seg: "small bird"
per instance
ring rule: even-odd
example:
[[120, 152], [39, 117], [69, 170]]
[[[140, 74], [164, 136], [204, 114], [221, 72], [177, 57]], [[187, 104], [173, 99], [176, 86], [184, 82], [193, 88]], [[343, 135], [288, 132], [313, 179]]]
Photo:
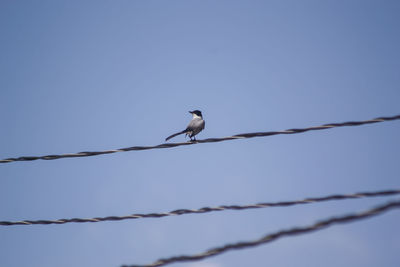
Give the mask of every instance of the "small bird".
[[193, 115], [192, 119], [185, 130], [182, 131], [174, 134], [170, 136], [165, 139], [167, 141], [172, 138], [181, 134], [185, 134], [185, 136], [189, 136], [191, 140], [192, 141], [196, 141], [195, 136], [203, 130], [205, 126], [205, 122], [203, 119], [201, 111], [197, 110], [193, 110], [195, 111], [188, 111]]

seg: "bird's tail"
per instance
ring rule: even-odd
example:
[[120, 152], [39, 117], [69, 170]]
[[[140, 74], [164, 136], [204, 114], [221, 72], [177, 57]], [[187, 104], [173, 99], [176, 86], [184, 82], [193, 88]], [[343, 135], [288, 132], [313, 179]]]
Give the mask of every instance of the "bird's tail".
[[186, 133], [186, 130], [183, 130], [183, 131], [176, 133], [166, 138], [165, 141], [167, 141], [172, 138], [181, 134]]

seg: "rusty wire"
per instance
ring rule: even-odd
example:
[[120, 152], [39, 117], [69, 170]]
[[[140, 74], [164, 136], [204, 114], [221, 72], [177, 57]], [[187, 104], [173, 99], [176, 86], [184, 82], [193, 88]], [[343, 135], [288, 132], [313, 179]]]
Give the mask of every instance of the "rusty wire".
[[228, 210], [239, 210], [254, 209], [272, 207], [282, 207], [303, 204], [307, 204], [326, 201], [362, 198], [384, 196], [388, 196], [400, 194], [400, 190], [387, 190], [385, 191], [363, 192], [352, 194], [339, 194], [326, 196], [322, 197], [306, 198], [302, 200], [277, 202], [262, 203], [246, 205], [225, 205], [214, 207], [205, 207], [198, 209], [180, 209], [168, 212], [162, 213], [134, 214], [123, 216], [114, 216], [90, 218], [86, 219], [82, 218], [60, 219], [56, 220], [34, 220], [12, 221], [0, 221], [0, 226], [23, 225], [43, 225], [54, 224], [77, 223], [113, 221], [118, 221], [130, 219], [153, 218], [159, 218], [168, 216], [190, 214], [196, 214]]
[[400, 201], [394, 201], [383, 205], [378, 206], [374, 208], [360, 212], [338, 217], [333, 217], [329, 219], [322, 220], [312, 225], [301, 227], [296, 227], [291, 229], [283, 230], [270, 234], [264, 236], [256, 240], [246, 241], [230, 244], [214, 248], [201, 253], [190, 255], [177, 256], [158, 260], [150, 264], [138, 265], [124, 265], [121, 267], [149, 267], [164, 266], [168, 264], [179, 262], [196, 261], [221, 254], [231, 250], [248, 248], [257, 246], [274, 241], [286, 236], [293, 236], [312, 232], [320, 230], [336, 224], [348, 223], [376, 216], [382, 214], [382, 213], [396, 208], [400, 208]]
[[65, 158], [84, 157], [115, 153], [120, 152], [135, 151], [155, 149], [168, 148], [204, 143], [212, 143], [238, 139], [245, 139], [249, 138], [270, 136], [284, 134], [295, 134], [309, 131], [329, 129], [334, 128], [348, 126], [356, 126], [394, 120], [400, 120], [400, 115], [395, 116], [387, 117], [381, 117], [369, 120], [361, 121], [352, 121], [340, 123], [332, 123], [305, 128], [297, 128], [280, 131], [259, 132], [239, 134], [227, 137], [217, 138], [211, 138], [200, 140], [176, 143], [165, 143], [154, 146], [136, 146], [111, 150], [88, 152], [82, 152], [65, 154], [40, 156], [25, 156], [14, 158], [8, 158], [0, 160], [0, 163], [6, 163], [18, 161], [48, 160], [51, 160]]

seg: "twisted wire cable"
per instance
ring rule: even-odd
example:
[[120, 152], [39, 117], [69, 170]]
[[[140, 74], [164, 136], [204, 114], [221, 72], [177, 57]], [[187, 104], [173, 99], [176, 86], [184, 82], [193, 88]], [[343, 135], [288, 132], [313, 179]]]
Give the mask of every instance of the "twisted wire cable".
[[351, 121], [340, 123], [332, 123], [305, 128], [297, 128], [280, 131], [259, 132], [239, 134], [227, 137], [217, 138], [211, 138], [200, 140], [176, 143], [165, 143], [154, 146], [136, 146], [111, 150], [88, 152], [82, 152], [65, 154], [40, 156], [25, 156], [14, 158], [8, 158], [0, 160], [0, 163], [6, 163], [18, 161], [48, 160], [53, 160], [63, 158], [67, 158], [84, 157], [115, 153], [119, 152], [136, 151], [166, 148], [170, 148], [180, 146], [184, 146], [202, 143], [212, 143], [225, 141], [239, 139], [244, 139], [258, 137], [263, 137], [284, 134], [295, 134], [310, 131], [329, 129], [334, 128], [348, 126], [357, 126], [395, 120], [400, 120], [400, 115], [395, 116], [387, 117], [381, 117], [369, 120], [361, 121]]
[[168, 212], [162, 213], [134, 214], [123, 216], [117, 216], [99, 217], [86, 219], [82, 218], [63, 219], [53, 220], [34, 220], [12, 221], [0, 221], [0, 226], [23, 225], [43, 225], [54, 224], [77, 223], [112, 221], [118, 221], [130, 219], [153, 218], [159, 218], [168, 216], [190, 214], [199, 214], [217, 211], [232, 210], [239, 210], [254, 209], [272, 207], [283, 207], [303, 204], [307, 204], [328, 201], [371, 197], [386, 196], [400, 194], [400, 190], [384, 190], [386, 191], [363, 192], [352, 194], [339, 194], [326, 196], [322, 197], [306, 198], [302, 200], [277, 202], [262, 203], [246, 205], [225, 205], [214, 207], [205, 207], [198, 209], [180, 209]]
[[248, 248], [257, 246], [274, 241], [286, 236], [293, 236], [312, 232], [320, 230], [336, 224], [340, 224], [352, 222], [376, 216], [390, 210], [400, 208], [400, 201], [395, 201], [382, 205], [378, 206], [374, 208], [360, 212], [338, 217], [333, 217], [329, 219], [322, 220], [312, 225], [301, 227], [297, 227], [287, 230], [283, 230], [270, 234], [264, 236], [258, 239], [254, 240], [228, 244], [208, 250], [202, 253], [190, 255], [177, 256], [158, 260], [152, 263], [143, 265], [124, 265], [121, 267], [149, 267], [164, 266], [168, 264], [179, 262], [195, 261], [221, 254], [231, 250]]

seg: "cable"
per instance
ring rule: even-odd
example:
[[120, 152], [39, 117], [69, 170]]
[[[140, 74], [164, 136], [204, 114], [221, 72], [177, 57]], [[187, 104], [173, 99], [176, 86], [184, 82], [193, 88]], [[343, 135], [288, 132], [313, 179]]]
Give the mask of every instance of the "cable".
[[353, 194], [331, 195], [322, 197], [308, 198], [302, 200], [278, 202], [262, 203], [241, 206], [237, 205], [210, 207], [206, 207], [198, 209], [180, 209], [164, 213], [134, 214], [123, 216], [117, 216], [99, 217], [87, 219], [79, 218], [52, 220], [39, 220], [31, 221], [33, 220], [13, 221], [0, 221], [0, 225], [4, 226], [19, 225], [40, 225], [74, 223], [98, 222], [107, 221], [118, 221], [130, 219], [151, 218], [157, 218], [176, 215], [192, 214], [205, 213], [217, 211], [232, 210], [241, 210], [274, 207], [282, 207], [320, 202], [334, 200], [339, 200], [360, 198], [395, 195], [400, 194], [400, 190], [385, 190], [387, 191], [363, 192]]
[[361, 121], [352, 121], [340, 123], [333, 123], [305, 128], [291, 129], [280, 131], [260, 132], [239, 134], [227, 137], [219, 138], [210, 138], [201, 140], [176, 143], [166, 143], [154, 146], [136, 146], [111, 150], [92, 152], [81, 152], [69, 154], [39, 156], [24, 156], [16, 158], [9, 158], [0, 160], [0, 163], [6, 163], [18, 161], [48, 160], [64, 158], [85, 157], [106, 154], [110, 154], [120, 152], [135, 151], [166, 148], [170, 148], [180, 146], [191, 145], [201, 143], [212, 143], [230, 140], [270, 136], [284, 134], [294, 134], [317, 130], [321, 130], [339, 127], [350, 126], [356, 126], [394, 120], [400, 120], [400, 115], [395, 116], [387, 117], [381, 117], [369, 120]]
[[266, 235], [258, 239], [249, 241], [240, 242], [232, 244], [228, 244], [223, 246], [208, 250], [202, 253], [190, 255], [177, 256], [158, 260], [150, 264], [140, 265], [124, 265], [121, 267], [151, 267], [162, 266], [173, 263], [180, 262], [195, 261], [218, 255], [231, 250], [253, 247], [274, 241], [282, 237], [308, 233], [326, 228], [335, 224], [346, 223], [368, 218], [382, 214], [382, 213], [396, 208], [400, 208], [400, 201], [394, 201], [377, 207], [372, 209], [344, 216], [329, 218], [331, 219], [322, 220], [312, 225], [301, 227], [297, 227], [290, 229], [281, 231]]

